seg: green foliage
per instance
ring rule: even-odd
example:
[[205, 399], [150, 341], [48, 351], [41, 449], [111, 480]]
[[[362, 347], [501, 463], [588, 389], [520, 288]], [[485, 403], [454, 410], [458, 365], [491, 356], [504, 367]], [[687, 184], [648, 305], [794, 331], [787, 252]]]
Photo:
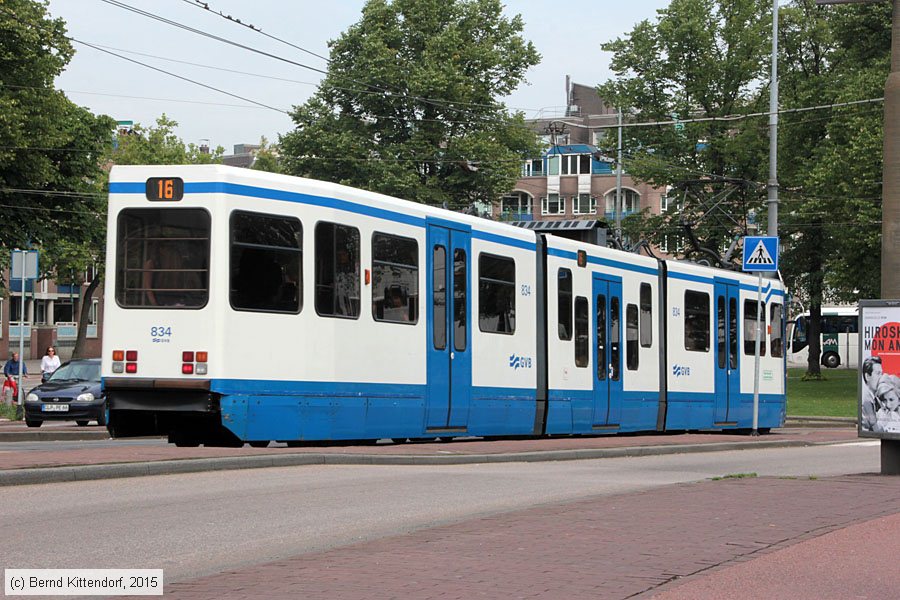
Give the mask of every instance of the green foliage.
[[193, 143], [186, 145], [173, 131], [179, 124], [163, 114], [156, 120], [156, 126], [145, 127], [136, 123], [130, 132], [118, 135], [116, 148], [111, 151], [109, 158], [114, 164], [129, 165], [162, 165], [205, 164], [220, 163], [225, 150], [220, 146], [208, 153], [201, 152], [199, 147]]
[[[762, 0], [673, 0], [667, 9], [660, 10], [654, 22], [645, 19], [627, 35], [601, 46], [613, 54], [611, 66], [617, 77], [599, 86], [598, 91], [607, 101], [644, 121], [687, 119], [696, 116], [731, 115], [759, 111], [759, 90], [764, 84], [766, 46], [771, 34], [770, 3]], [[658, 244], [684, 234], [683, 221], [691, 224], [703, 247], [716, 250], [729, 244], [734, 234], [744, 227], [749, 202], [758, 195], [753, 179], [760, 142], [751, 136], [743, 136], [733, 122], [684, 123], [683, 127], [665, 126], [627, 129], [623, 145], [626, 150], [625, 169], [635, 178], [662, 187], [673, 186], [683, 209], [657, 217], [648, 217], [639, 229], [639, 236]], [[716, 214], [708, 213], [702, 199], [720, 194]], [[685, 254], [695, 256], [706, 254], [688, 243]]]
[[[69, 101], [63, 93], [53, 88], [53, 82], [71, 58], [74, 52], [67, 38], [62, 20], [49, 18], [46, 3], [32, 0], [4, 0], [0, 5], [0, 175], [0, 247], [42, 247], [50, 256], [63, 254], [62, 246], [85, 235], [91, 235], [104, 224], [104, 210], [99, 183], [103, 178], [100, 159], [109, 143], [114, 121], [106, 117], [98, 117]], [[53, 259], [42, 263], [53, 268]], [[9, 259], [4, 253], [0, 259], [4, 263]]]
[[711, 480], [714, 481], [733, 479], [756, 478], [759, 476], [756, 472], [748, 472], [746, 473], [739, 473], [727, 474], [723, 476], [712, 477]]
[[539, 153], [536, 137], [524, 126], [522, 114], [510, 115], [497, 99], [509, 94], [524, 80], [525, 72], [540, 59], [532, 44], [522, 38], [523, 23], [520, 17], [505, 18], [500, 0], [369, 0], [363, 8], [361, 19], [332, 43], [328, 74], [312, 99], [292, 111], [296, 129], [281, 137], [280, 144], [285, 172], [355, 186], [425, 203], [460, 208], [474, 201], [492, 201], [513, 187], [523, 158]]
[[18, 409], [17, 405], [0, 402], [0, 419], [6, 419], [10, 421], [23, 420], [22, 411]]
[[275, 173], [283, 173], [284, 171], [278, 147], [270, 144], [264, 135], [260, 141], [260, 148], [256, 151], [255, 160], [251, 169]]
[[[790, 290], [815, 315], [823, 303], [879, 296], [883, 105], [875, 104], [783, 114], [779, 118], [778, 177], [780, 185], [779, 234], [782, 241], [781, 271]], [[614, 54], [612, 65], [617, 77], [599, 87], [601, 96], [645, 120], [736, 115], [768, 111], [771, 40], [770, 0], [673, 0], [654, 22], [642, 21], [629, 35], [602, 46]], [[765, 183], [768, 179], [768, 118], [755, 117], [727, 122], [686, 123], [681, 131], [671, 126], [628, 129], [626, 170], [639, 179], [675, 188], [668, 202], [681, 201], [684, 207], [631, 225], [631, 233], [658, 244], [684, 234], [684, 223], [689, 224], [701, 247], [684, 251], [691, 259], [719, 253], [736, 235], [745, 235], [748, 214], [755, 211], [757, 224], [766, 223]], [[891, 25], [890, 3], [818, 7], [814, 0], [794, 0], [779, 11], [779, 105], [785, 109], [882, 97], [889, 66]], [[818, 336], [811, 336], [809, 374], [819, 373]]]

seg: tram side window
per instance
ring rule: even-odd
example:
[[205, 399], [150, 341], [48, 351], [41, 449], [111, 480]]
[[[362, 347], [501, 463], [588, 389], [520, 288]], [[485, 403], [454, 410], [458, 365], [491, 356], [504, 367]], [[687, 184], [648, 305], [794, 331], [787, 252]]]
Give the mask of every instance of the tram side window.
[[418, 303], [418, 242], [414, 239], [379, 233], [374, 233], [372, 239], [372, 302], [373, 318], [377, 321], [411, 324], [415, 324], [418, 319], [417, 309]]
[[315, 229], [315, 302], [316, 312], [322, 316], [345, 318], [358, 318], [360, 313], [360, 234], [357, 228], [326, 222], [319, 222]]
[[515, 261], [510, 258], [481, 253], [479, 257], [479, 328], [482, 332], [510, 334], [515, 333]]
[[210, 233], [210, 214], [203, 209], [183, 208], [132, 208], [120, 211], [117, 222], [115, 293], [117, 303], [124, 308], [144, 308], [195, 309], [205, 307], [209, 296]]
[[[754, 300], [745, 300], [744, 305], [744, 338], [744, 351], [745, 355], [754, 355], [757, 338], [757, 317], [758, 303]], [[766, 330], [765, 314], [764, 309], [760, 317], [762, 321], [761, 328], [760, 355], [765, 357], [766, 353], [766, 342], [765, 344]]]
[[638, 306], [634, 304], [628, 304], [626, 308], [626, 365], [628, 370], [637, 370], [639, 362]]
[[773, 303], [770, 306], [770, 353], [772, 357], [779, 358], [783, 356], [782, 323], [783, 317], [781, 304]]
[[651, 286], [647, 283], [642, 283], [640, 287], [640, 343], [641, 347], [652, 347], [652, 307]]
[[572, 339], [572, 273], [570, 269], [564, 268], [558, 269], [558, 333], [559, 339], [567, 341]]
[[710, 317], [709, 294], [695, 291], [686, 291], [684, 298], [684, 342], [686, 351], [708, 352], [710, 347]]
[[247, 212], [235, 211], [230, 217], [231, 239], [230, 264], [230, 301], [233, 309], [270, 312], [299, 313], [302, 306], [302, 225], [297, 218], [270, 216]]
[[583, 368], [588, 366], [589, 358], [589, 343], [590, 339], [589, 328], [589, 321], [588, 300], [584, 297], [576, 297], [574, 303], [575, 363], [577, 367]]

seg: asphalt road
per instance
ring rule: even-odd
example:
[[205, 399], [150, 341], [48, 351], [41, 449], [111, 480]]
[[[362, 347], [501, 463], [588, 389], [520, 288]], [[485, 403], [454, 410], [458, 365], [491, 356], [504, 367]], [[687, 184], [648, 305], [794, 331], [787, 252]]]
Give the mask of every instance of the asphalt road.
[[218, 472], [1, 488], [0, 551], [5, 568], [164, 568], [167, 583], [240, 567], [478, 516], [599, 495], [609, 495], [736, 473], [754, 472], [762, 476], [824, 476], [879, 471], [879, 442], [866, 441], [831, 446], [562, 462], [487, 464], [436, 467], [418, 466], [315, 466]]

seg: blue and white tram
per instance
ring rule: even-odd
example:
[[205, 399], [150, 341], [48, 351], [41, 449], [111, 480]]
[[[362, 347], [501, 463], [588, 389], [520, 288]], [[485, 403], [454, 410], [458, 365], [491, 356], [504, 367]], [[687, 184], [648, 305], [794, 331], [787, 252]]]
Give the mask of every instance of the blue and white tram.
[[[114, 437], [167, 433], [176, 444], [234, 445], [247, 442], [570, 434], [701, 429], [746, 429], [751, 427], [756, 297], [756, 279], [741, 274], [625, 253], [333, 184], [242, 169], [214, 166], [113, 167], [110, 180], [106, 297], [102, 370]], [[759, 428], [778, 427], [784, 422], [783, 288], [771, 280], [764, 293], [766, 324], [762, 341]]]

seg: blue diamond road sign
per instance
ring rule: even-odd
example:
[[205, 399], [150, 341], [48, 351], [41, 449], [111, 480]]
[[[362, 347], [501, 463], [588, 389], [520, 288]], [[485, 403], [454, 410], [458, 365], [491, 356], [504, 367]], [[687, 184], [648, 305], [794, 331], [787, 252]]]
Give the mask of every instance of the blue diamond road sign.
[[778, 237], [754, 236], [745, 236], [743, 246], [743, 261], [742, 270], [746, 272], [774, 272], [778, 271], [778, 248], [779, 244]]

